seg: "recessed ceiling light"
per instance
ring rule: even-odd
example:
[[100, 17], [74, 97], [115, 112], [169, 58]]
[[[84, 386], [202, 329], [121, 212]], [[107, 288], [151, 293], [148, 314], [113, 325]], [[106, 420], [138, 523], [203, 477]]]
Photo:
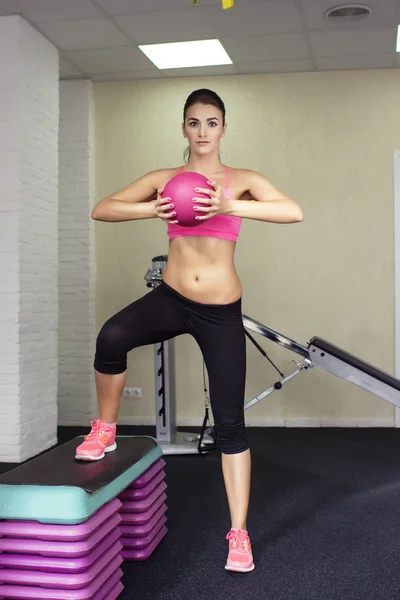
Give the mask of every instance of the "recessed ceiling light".
[[218, 39], [212, 39], [206, 40], [182, 42], [166, 43], [147, 45], [140, 45], [139, 48], [155, 65], [158, 69], [165, 69], [195, 67], [232, 64], [232, 61]]

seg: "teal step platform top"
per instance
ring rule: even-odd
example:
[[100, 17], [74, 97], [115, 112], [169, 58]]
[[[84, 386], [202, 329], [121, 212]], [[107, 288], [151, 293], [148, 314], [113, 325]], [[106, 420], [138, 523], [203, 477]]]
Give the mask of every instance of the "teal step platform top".
[[55, 447], [7, 472], [0, 476], [0, 519], [36, 520], [43, 523], [74, 524], [84, 522], [102, 506], [117, 496], [143, 473], [162, 457], [162, 450], [154, 438], [147, 436], [117, 436], [117, 449], [105, 455], [103, 460], [91, 462], [83, 462], [75, 460], [75, 449], [82, 441], [84, 437], [78, 437], [65, 444]]

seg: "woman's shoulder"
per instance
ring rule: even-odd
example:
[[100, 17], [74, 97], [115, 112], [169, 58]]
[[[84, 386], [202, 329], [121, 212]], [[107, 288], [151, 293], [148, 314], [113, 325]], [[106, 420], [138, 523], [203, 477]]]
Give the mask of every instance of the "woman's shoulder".
[[250, 169], [242, 168], [237, 168], [229, 167], [229, 184], [232, 189], [236, 191], [238, 198], [242, 200], [247, 200], [252, 199], [250, 192], [250, 190], [255, 180], [259, 175], [257, 172]]
[[229, 175], [230, 181], [237, 182], [244, 186], [248, 185], [253, 181], [255, 177], [260, 176], [257, 172], [250, 169], [244, 168], [239, 168], [229, 167]]
[[153, 178], [151, 179], [159, 180], [163, 180], [168, 179], [172, 177], [177, 174], [180, 168], [179, 166], [175, 167], [163, 168], [151, 171], [147, 173], [147, 176]]
[[156, 189], [164, 187], [167, 182], [178, 173], [180, 167], [171, 167], [169, 168], [163, 168], [150, 171], [140, 177], [140, 180], [145, 180]]
[[240, 177], [247, 176], [251, 176], [257, 173], [253, 170], [245, 168], [241, 168], [229, 167], [229, 171], [232, 175]]

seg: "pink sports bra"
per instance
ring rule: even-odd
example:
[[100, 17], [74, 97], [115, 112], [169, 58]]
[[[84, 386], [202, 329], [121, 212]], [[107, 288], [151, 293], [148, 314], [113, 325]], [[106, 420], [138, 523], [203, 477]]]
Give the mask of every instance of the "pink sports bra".
[[[183, 236], [202, 237], [212, 237], [230, 240], [236, 242], [241, 228], [242, 218], [228, 215], [217, 215], [209, 219], [201, 222], [194, 227], [185, 227], [178, 224], [173, 224], [167, 223], [168, 238], [172, 239]], [[229, 187], [229, 168], [226, 166], [224, 196], [229, 199], [233, 199]], [[181, 173], [184, 167], [179, 168], [178, 174]]]

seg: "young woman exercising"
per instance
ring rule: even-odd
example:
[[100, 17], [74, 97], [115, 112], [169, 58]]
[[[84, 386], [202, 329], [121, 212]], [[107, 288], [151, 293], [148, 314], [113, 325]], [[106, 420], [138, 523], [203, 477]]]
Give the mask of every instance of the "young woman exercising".
[[[149, 172], [120, 191], [101, 200], [93, 209], [92, 219], [113, 222], [158, 218], [166, 222], [169, 241], [168, 262], [160, 285], [110, 318], [103, 326], [98, 336], [94, 366], [100, 418], [92, 420], [90, 432], [76, 451], [76, 460], [99, 460], [107, 453], [116, 449], [116, 426], [122, 392], [126, 383], [127, 353], [135, 347], [157, 343], [185, 333], [191, 334], [198, 344], [205, 360], [209, 381], [211, 406], [222, 455], [222, 468], [231, 518], [231, 529], [228, 534], [229, 552], [225, 569], [242, 572], [253, 571], [254, 563], [246, 523], [249, 503], [251, 462], [250, 450], [246, 437], [244, 414], [244, 398], [246, 367], [245, 336], [241, 308], [242, 287], [234, 265], [235, 247], [243, 218], [276, 223], [295, 223], [303, 220], [303, 213], [298, 204], [271, 184], [264, 176], [251, 170], [229, 168], [221, 163], [219, 152], [220, 140], [226, 134], [225, 105], [216, 93], [205, 88], [191, 92], [185, 103], [182, 130], [189, 143], [189, 160], [183, 167], [163, 169]], [[209, 199], [199, 198], [199, 205], [193, 200], [199, 223], [196, 227], [183, 227], [177, 222], [173, 203], [162, 194], [168, 180], [182, 170], [198, 172], [206, 176], [215, 191], [197, 188], [195, 192], [208, 194]]]

